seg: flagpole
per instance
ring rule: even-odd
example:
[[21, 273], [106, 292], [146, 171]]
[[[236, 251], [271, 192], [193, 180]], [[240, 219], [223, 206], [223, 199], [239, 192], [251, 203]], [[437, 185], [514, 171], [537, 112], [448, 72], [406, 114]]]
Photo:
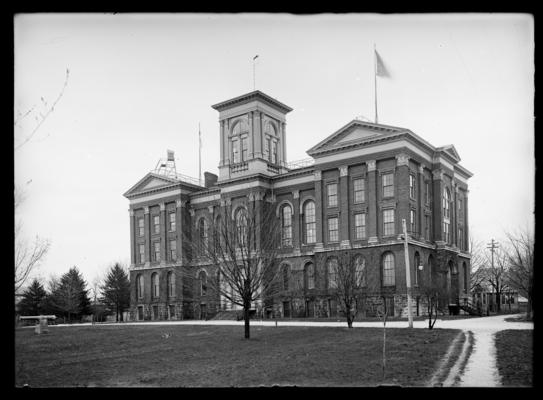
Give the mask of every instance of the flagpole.
[[256, 82], [255, 61], [259, 56], [260, 55], [255, 55], [253, 58], [253, 90], [256, 90]]
[[200, 121], [199, 124], [199, 183], [200, 187], [202, 185], [201, 172], [201, 138]]
[[374, 42], [374, 90], [375, 110], [375, 123], [378, 123], [378, 119], [377, 100], [377, 66], [376, 51], [376, 47]]

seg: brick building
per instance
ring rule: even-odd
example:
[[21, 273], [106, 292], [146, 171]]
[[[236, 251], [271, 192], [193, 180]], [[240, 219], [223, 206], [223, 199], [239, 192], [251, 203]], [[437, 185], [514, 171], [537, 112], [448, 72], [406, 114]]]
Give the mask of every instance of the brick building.
[[[205, 185], [178, 174], [158, 169], [149, 173], [123, 195], [129, 199], [131, 259], [130, 277], [132, 288], [130, 313], [133, 319], [173, 319], [210, 317], [222, 309], [230, 309], [233, 305], [206, 289], [205, 281], [215, 276], [214, 267], [193, 256], [186, 238], [205, 236], [224, 206], [235, 208], [251, 202], [265, 202], [274, 206], [283, 227], [281, 274], [284, 279], [284, 291], [273, 299], [274, 315], [320, 317], [337, 315], [339, 310], [329, 285], [330, 255], [334, 250], [355, 253], [368, 278], [380, 283], [374, 293], [375, 303], [385, 299], [388, 308], [397, 316], [406, 312], [406, 282], [401, 219], [407, 220], [415, 315], [423, 314], [425, 309], [418, 292], [420, 274], [438, 274], [450, 289], [450, 304], [457, 304], [469, 296], [470, 256], [468, 252], [468, 179], [473, 175], [459, 164], [460, 158], [453, 145], [435, 147], [408, 129], [353, 120], [307, 151], [311, 158], [302, 163], [287, 163], [286, 116], [292, 109], [258, 90], [211, 106], [219, 112], [219, 139], [220, 147], [219, 176], [205, 172]], [[372, 308], [369, 298], [366, 313], [370, 315]], [[184, 279], [190, 274], [195, 280]], [[262, 312], [260, 303], [254, 306]]]

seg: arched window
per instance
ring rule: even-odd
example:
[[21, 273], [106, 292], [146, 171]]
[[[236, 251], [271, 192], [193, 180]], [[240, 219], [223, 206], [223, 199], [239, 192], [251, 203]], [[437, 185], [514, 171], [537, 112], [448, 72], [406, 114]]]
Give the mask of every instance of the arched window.
[[308, 263], [305, 267], [305, 274], [306, 288], [309, 289], [314, 289], [315, 287], [315, 277], [314, 264], [312, 263]]
[[198, 231], [200, 250], [200, 254], [204, 254], [207, 244], [208, 235], [208, 231], [207, 222], [205, 218], [202, 218], [199, 220]]
[[239, 244], [239, 246], [244, 247], [247, 243], [247, 212], [245, 208], [241, 207], [235, 212], [236, 232], [236, 238], [235, 242]]
[[143, 298], [144, 288], [144, 280], [142, 275], [140, 274], [138, 274], [136, 280], [137, 299], [141, 299]]
[[315, 206], [315, 202], [312, 200], [307, 200], [304, 205], [304, 241], [306, 244], [315, 243], [316, 241], [316, 229]]
[[395, 286], [395, 261], [393, 253], [387, 251], [383, 257], [383, 286]]
[[292, 210], [291, 206], [287, 204], [282, 207], [281, 214], [282, 238], [282, 246], [292, 246]]
[[167, 275], [167, 276], [168, 296], [171, 297], [175, 296], [175, 276], [173, 272], [171, 270]]
[[336, 258], [330, 258], [327, 263], [328, 284], [328, 288], [334, 289], [338, 287], [338, 262]]
[[364, 287], [366, 287], [367, 284], [366, 279], [366, 269], [365, 260], [361, 255], [357, 255], [354, 260], [354, 269], [355, 283], [356, 281], [355, 287], [359, 288]]
[[285, 264], [282, 268], [282, 274], [283, 286], [283, 290], [288, 291], [289, 289], [290, 271], [289, 266]]
[[248, 142], [248, 124], [243, 120], [239, 120], [234, 126], [232, 130], [232, 159], [234, 163], [242, 162], [247, 160]]
[[269, 121], [268, 121], [265, 126], [265, 134], [272, 135], [272, 136], [276, 136], [276, 131], [274, 125]]
[[202, 271], [199, 272], [198, 276], [200, 292], [200, 296], [205, 296], [207, 293], [207, 276], [206, 272], [202, 270]]
[[237, 122], [233, 128], [232, 133], [234, 135], [239, 135], [243, 133], [247, 133], [248, 131], [248, 127], [247, 123], [243, 120], [241, 120]]
[[152, 287], [152, 294], [153, 298], [158, 298], [159, 296], [159, 276], [157, 272], [153, 273], [151, 277]]
[[417, 286], [418, 286], [419, 282], [419, 275], [420, 269], [419, 271], [420, 261], [420, 256], [418, 252], [415, 252], [414, 257], [414, 262], [413, 267], [415, 272], [414, 275], [415, 280], [414, 285]]
[[450, 212], [451, 196], [450, 192], [448, 188], [444, 188], [443, 195], [443, 239], [446, 243], [450, 243]]

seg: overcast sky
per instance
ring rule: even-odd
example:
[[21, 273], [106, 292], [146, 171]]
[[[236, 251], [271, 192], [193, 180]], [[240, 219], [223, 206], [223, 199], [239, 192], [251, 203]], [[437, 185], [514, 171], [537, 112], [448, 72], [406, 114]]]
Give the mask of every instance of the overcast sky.
[[15, 183], [27, 196], [18, 213], [26, 236], [39, 235], [52, 240], [52, 248], [38, 272], [45, 280], [52, 274], [60, 275], [76, 264], [89, 283], [116, 261], [129, 263], [129, 202], [122, 194], [149, 172], [170, 148], [175, 151], [177, 172], [198, 177], [198, 123], [202, 132], [202, 170], [219, 174], [218, 113], [210, 105], [253, 91], [253, 58], [256, 54], [256, 88], [295, 109], [287, 115], [287, 160], [307, 159], [307, 150], [358, 116], [374, 119], [373, 43], [392, 77], [378, 79], [379, 123], [408, 128], [435, 146], [453, 144], [461, 157], [461, 164], [475, 175], [469, 181], [469, 222], [474, 238], [485, 242], [503, 237], [504, 231], [534, 225], [534, 23], [530, 15], [498, 14], [388, 14], [325, 14], [300, 16], [287, 14], [69, 14], [20, 14], [14, 18], [15, 80], [15, 148], [31, 135], [42, 116], [62, 92], [58, 103], [29, 141], [15, 151]]

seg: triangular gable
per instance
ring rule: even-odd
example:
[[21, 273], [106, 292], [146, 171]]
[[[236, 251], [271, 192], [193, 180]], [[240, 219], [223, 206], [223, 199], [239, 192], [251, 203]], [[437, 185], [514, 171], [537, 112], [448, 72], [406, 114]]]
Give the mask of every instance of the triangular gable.
[[148, 191], [146, 190], [169, 186], [178, 183], [176, 179], [160, 175], [150, 172], [123, 195], [126, 197], [141, 192]]
[[309, 155], [329, 149], [339, 148], [345, 145], [354, 144], [358, 142], [363, 142], [369, 139], [387, 135], [405, 130], [402, 128], [392, 127], [384, 125], [376, 124], [358, 120], [354, 120], [349, 123], [307, 151]]
[[440, 151], [442, 151], [446, 153], [458, 162], [461, 160], [459, 155], [454, 146], [452, 144], [450, 145], [443, 146], [437, 149]]

